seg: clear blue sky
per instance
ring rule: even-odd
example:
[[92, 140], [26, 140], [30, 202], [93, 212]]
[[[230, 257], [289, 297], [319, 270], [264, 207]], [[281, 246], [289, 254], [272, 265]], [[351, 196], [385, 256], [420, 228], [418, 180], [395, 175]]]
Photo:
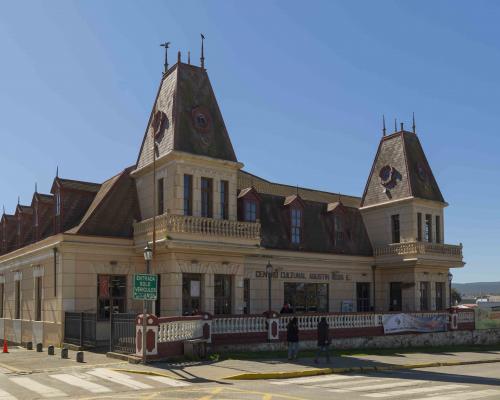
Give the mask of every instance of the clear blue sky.
[[40, 192], [48, 192], [58, 164], [62, 177], [100, 182], [135, 162], [162, 70], [163, 54], [159, 44], [166, 40], [172, 42], [170, 58], [174, 62], [178, 48], [185, 54], [191, 49], [192, 61], [199, 63], [199, 32], [206, 34], [206, 65], [237, 154], [247, 170], [275, 181], [361, 196], [380, 136], [381, 115], [410, 124], [412, 111], [416, 113], [418, 133], [446, 201], [445, 236], [447, 244], [463, 242], [467, 267], [454, 271], [457, 282], [500, 280], [497, 250], [500, 246], [500, 23], [500, 3], [493, 1], [246, 1], [11, 1], [0, 2], [0, 201], [12, 213], [20, 194], [22, 203], [30, 203], [36, 181]]

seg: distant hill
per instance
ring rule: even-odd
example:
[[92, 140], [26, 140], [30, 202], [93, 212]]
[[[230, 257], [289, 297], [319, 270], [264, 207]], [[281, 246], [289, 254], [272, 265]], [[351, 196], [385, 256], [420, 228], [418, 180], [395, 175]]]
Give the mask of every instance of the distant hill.
[[500, 295], [500, 282], [476, 282], [472, 283], [452, 283], [452, 287], [456, 289], [460, 293], [464, 296], [468, 296], [491, 295]]

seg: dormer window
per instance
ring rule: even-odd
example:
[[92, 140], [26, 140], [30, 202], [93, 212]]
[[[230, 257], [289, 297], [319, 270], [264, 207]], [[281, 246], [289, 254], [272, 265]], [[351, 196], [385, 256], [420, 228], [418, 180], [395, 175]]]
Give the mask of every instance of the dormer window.
[[335, 244], [337, 244], [342, 241], [344, 240], [344, 230], [342, 218], [338, 215], [334, 215], [334, 236]]
[[61, 195], [59, 189], [56, 193], [55, 200], [55, 215], [58, 216], [61, 214]]
[[37, 227], [38, 227], [39, 223], [38, 218], [38, 201], [34, 206], [33, 212], [34, 214], [34, 226]]
[[291, 208], [290, 212], [291, 222], [291, 241], [292, 243], [297, 245], [301, 243], [302, 231], [302, 210], [298, 208]]
[[256, 201], [250, 199], [246, 199], [245, 201], [244, 199], [244, 218], [246, 222], [256, 222], [257, 218], [257, 205]]

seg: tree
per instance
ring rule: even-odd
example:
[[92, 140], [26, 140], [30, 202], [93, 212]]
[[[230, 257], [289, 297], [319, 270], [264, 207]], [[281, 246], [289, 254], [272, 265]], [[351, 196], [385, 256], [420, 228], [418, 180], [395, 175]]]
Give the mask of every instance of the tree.
[[457, 290], [458, 289], [453, 288], [452, 287], [451, 292], [452, 305], [460, 304], [462, 300], [462, 296], [461, 295]]

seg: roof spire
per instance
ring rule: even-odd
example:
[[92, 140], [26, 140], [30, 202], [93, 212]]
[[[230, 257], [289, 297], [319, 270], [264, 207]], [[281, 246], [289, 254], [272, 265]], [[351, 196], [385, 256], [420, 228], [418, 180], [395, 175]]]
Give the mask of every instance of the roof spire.
[[383, 130], [383, 136], [386, 136], [386, 128], [385, 119], [385, 115], [383, 115], [383, 127], [382, 132]]
[[296, 195], [299, 196], [299, 187], [300, 186], [296, 185]]
[[200, 56], [201, 67], [202, 69], [206, 68], [204, 66], [204, 59], [205, 61], [204, 52], [204, 40], [205, 38], [203, 34], [201, 32], [201, 58]]
[[397, 132], [397, 120], [395, 117], [394, 124], [394, 132]]
[[190, 51], [188, 51], [188, 65], [191, 65], [190, 58]]
[[56, 171], [56, 178], [60, 177], [59, 176], [58, 174], [59, 170], [58, 166], [57, 164]]
[[5, 214], [5, 207], [3, 204], [3, 214]]
[[412, 127], [413, 133], [416, 133], [415, 115], [413, 111], [412, 116]]
[[405, 130], [404, 129], [404, 123], [402, 122], [400, 123], [401, 131]]
[[161, 44], [160, 45], [160, 46], [165, 48], [165, 53], [164, 68], [164, 72], [165, 74], [168, 70], [168, 49], [170, 45], [170, 42], [165, 42]]
[[18, 198], [17, 205], [20, 205], [20, 197], [18, 194]]
[[35, 194], [38, 193], [37, 190], [37, 182], [35, 182]]
[[178, 51], [177, 60], [178, 63], [181, 63], [181, 51]]

